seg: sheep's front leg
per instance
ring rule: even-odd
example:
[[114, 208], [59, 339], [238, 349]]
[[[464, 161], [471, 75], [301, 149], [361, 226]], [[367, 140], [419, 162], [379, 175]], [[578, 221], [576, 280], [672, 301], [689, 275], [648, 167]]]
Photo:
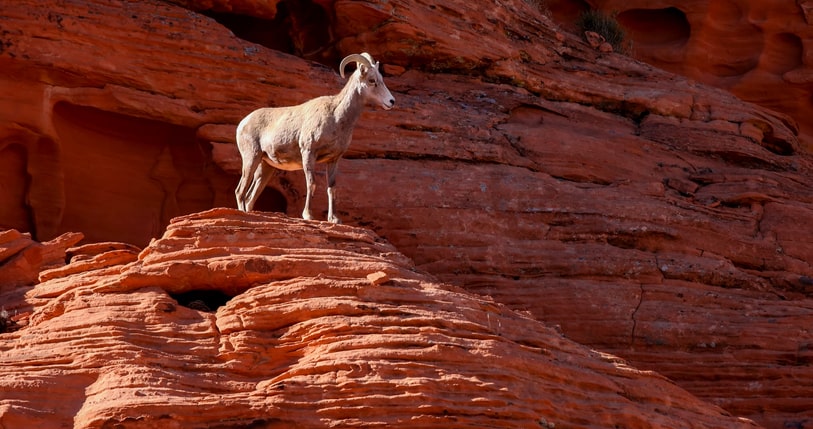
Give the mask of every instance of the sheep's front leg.
[[331, 163], [327, 165], [327, 184], [328, 206], [328, 221], [337, 224], [341, 224], [341, 220], [336, 216], [334, 211], [336, 194], [335, 186], [338, 163], [338, 162]]
[[302, 150], [302, 164], [306, 182], [306, 198], [304, 208], [302, 214], [302, 218], [306, 220], [311, 220], [312, 218], [310, 207], [311, 198], [315, 191], [316, 187], [313, 175], [316, 163], [314, 155], [308, 150]]

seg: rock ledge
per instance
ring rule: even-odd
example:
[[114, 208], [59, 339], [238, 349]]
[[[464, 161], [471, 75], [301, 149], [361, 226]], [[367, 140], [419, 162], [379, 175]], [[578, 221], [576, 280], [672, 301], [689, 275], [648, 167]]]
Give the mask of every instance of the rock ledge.
[[132, 261], [120, 264], [76, 262], [87, 270], [62, 269], [28, 291], [21, 306], [29, 305], [32, 313], [26, 327], [0, 336], [0, 426], [52, 428], [153, 427], [304, 427], [417, 425], [427, 427], [662, 427], [756, 427], [696, 398], [655, 373], [635, 370], [614, 356], [599, 353], [572, 342], [536, 320], [436, 280], [421, 272], [392, 246], [366, 229], [289, 218], [278, 214], [243, 213], [232, 209], [216, 209], [173, 219], [162, 239], [155, 240]]

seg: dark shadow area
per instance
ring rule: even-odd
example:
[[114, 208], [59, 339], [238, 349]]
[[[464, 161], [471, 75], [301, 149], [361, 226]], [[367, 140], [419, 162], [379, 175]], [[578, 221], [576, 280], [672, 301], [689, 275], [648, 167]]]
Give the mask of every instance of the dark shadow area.
[[54, 124], [60, 139], [60, 162], [64, 179], [58, 184], [64, 191], [64, 209], [58, 231], [82, 231], [87, 241], [119, 241], [143, 247], [153, 238], [160, 236], [173, 217], [209, 209], [226, 201], [233, 201], [233, 194], [226, 195], [236, 178], [223, 172], [213, 162], [210, 144], [198, 140], [194, 129], [169, 123], [60, 102], [53, 109]]
[[0, 311], [0, 334], [9, 332], [13, 332], [19, 329], [20, 327], [15, 320], [13, 320], [10, 314], [3, 308]]
[[688, 41], [691, 34], [691, 28], [686, 16], [682, 11], [674, 7], [660, 9], [631, 9], [617, 14], [617, 21], [627, 30], [628, 36], [635, 44], [654, 45], [683, 45]]
[[31, 212], [26, 200], [29, 187], [30, 178], [28, 170], [28, 150], [23, 144], [8, 143], [0, 141], [0, 229], [15, 229], [21, 232], [34, 232], [34, 225]]
[[192, 291], [169, 295], [177, 301], [179, 305], [200, 311], [209, 312], [214, 312], [220, 307], [226, 304], [232, 297], [218, 290], [194, 290]]
[[207, 11], [203, 13], [228, 28], [238, 38], [282, 52], [320, 63], [332, 68], [338, 63], [340, 54], [334, 49], [332, 30], [332, 11], [327, 11], [321, 6], [310, 0], [285, 0], [277, 4], [277, 13], [274, 19], [266, 19], [245, 15], [221, 12]]
[[260, 195], [255, 203], [254, 210], [268, 212], [272, 212], [287, 213], [287, 201], [284, 195], [278, 190], [270, 186], [267, 186]]
[[571, 31], [575, 31], [576, 29], [575, 23], [581, 15], [591, 9], [590, 5], [585, 0], [551, 0], [543, 2], [543, 3], [550, 12], [551, 16], [554, 20], [564, 26]]

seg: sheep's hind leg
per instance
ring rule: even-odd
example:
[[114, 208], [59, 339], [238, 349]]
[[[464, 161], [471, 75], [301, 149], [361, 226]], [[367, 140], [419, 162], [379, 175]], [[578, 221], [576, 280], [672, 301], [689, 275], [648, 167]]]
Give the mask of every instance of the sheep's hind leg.
[[250, 211], [250, 207], [248, 207], [247, 200], [248, 202], [247, 196], [250, 194], [251, 188], [250, 182], [258, 169], [260, 163], [262, 163], [261, 159], [245, 159], [244, 157], [240, 180], [235, 190], [235, 195], [238, 209], [244, 211]]
[[302, 218], [306, 220], [310, 220], [313, 218], [310, 210], [310, 204], [313, 193], [314, 194], [316, 187], [314, 180], [315, 158], [310, 151], [304, 150], [302, 152], [302, 164], [306, 182], [306, 198], [304, 208], [302, 214]]
[[238, 210], [245, 211], [245, 204], [243, 203], [244, 199], [246, 184], [247, 180], [242, 175], [235, 191], [235, 196]]
[[255, 171], [253, 180], [248, 194], [247, 211], [251, 211], [260, 195], [263, 191], [272, 176], [275, 169], [264, 161], [261, 161], [260, 166]]
[[343, 222], [336, 216], [334, 211], [335, 207], [336, 193], [335, 185], [338, 168], [338, 162], [327, 164], [327, 184], [328, 206], [328, 221], [333, 223], [340, 224]]

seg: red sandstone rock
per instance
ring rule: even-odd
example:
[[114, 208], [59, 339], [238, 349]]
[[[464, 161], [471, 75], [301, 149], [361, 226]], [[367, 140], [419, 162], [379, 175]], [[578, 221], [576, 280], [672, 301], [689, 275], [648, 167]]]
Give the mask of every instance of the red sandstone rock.
[[[0, 336], [0, 423], [5, 427], [74, 428], [129, 427], [242, 427], [407, 426], [458, 428], [477, 426], [520, 427], [756, 427], [690, 395], [656, 373], [634, 369], [619, 358], [578, 345], [537, 321], [494, 302], [435, 281], [430, 275], [420, 274], [406, 257], [368, 230], [271, 214], [247, 214], [231, 209], [219, 209], [174, 219], [163, 237], [146, 248], [136, 261], [126, 263], [117, 271], [75, 271], [37, 285], [25, 298], [35, 301], [29, 327]], [[180, 294], [192, 292], [204, 297], [206, 288], [229, 292], [227, 302], [210, 303], [213, 312], [195, 310], [181, 304]], [[386, 272], [389, 283], [372, 285], [366, 275]]]
[[383, 284], [390, 281], [390, 277], [385, 272], [381, 271], [376, 271], [378, 272], [372, 273], [367, 275], [367, 279], [374, 285], [378, 285]]
[[[143, 247], [163, 232], [173, 216], [232, 204], [239, 160], [230, 137], [238, 120], [256, 107], [287, 105], [339, 90], [342, 83], [336, 72], [303, 56], [334, 67], [342, 54], [368, 50], [394, 74], [384, 77], [399, 102], [396, 110], [364, 112], [338, 178], [341, 216], [351, 224], [369, 227], [415, 261], [418, 269], [525, 311], [593, 348], [618, 354], [638, 367], [661, 372], [699, 396], [770, 427], [798, 426], [810, 417], [812, 374], [806, 362], [810, 339], [813, 242], [806, 231], [812, 220], [811, 157], [804, 149], [807, 123], [741, 101], [727, 93], [617, 55], [598, 52], [562, 29], [524, 0], [504, 1], [499, 8], [462, 0], [432, 6], [418, 2], [317, 2], [330, 20], [293, 24], [299, 13], [277, 14], [276, 2], [228, 1], [163, 3], [99, 0], [50, 4], [22, 1], [4, 3], [0, 37], [0, 86], [14, 90], [0, 92], [0, 211], [2, 227], [33, 232], [40, 242], [70, 231], [82, 231], [90, 242], [119, 241]], [[184, 290], [203, 287], [237, 293], [256, 282], [342, 269], [338, 259], [305, 269], [300, 255], [266, 254], [279, 260], [273, 271], [249, 257], [230, 258], [221, 248], [197, 247], [193, 238], [166, 236], [174, 255], [150, 246], [138, 261], [123, 265], [134, 253], [103, 256], [93, 263], [47, 272], [35, 294], [13, 304], [18, 314], [49, 306], [31, 317], [38, 324], [63, 311], [62, 302], [81, 307], [84, 291], [122, 283], [134, 291], [159, 285]], [[284, 173], [266, 190], [257, 208], [299, 214], [305, 190], [300, 173]], [[160, 289], [133, 297], [122, 293], [112, 305], [127, 308], [132, 301], [153, 303], [159, 316], [176, 305]], [[88, 410], [112, 378], [131, 376], [125, 370], [96, 379], [83, 373], [71, 376], [75, 386], [92, 386]], [[315, 41], [295, 31], [318, 24], [331, 30]], [[84, 396], [61, 404], [58, 412], [67, 416], [83, 408]], [[798, 88], [806, 82], [804, 66], [783, 73]], [[368, 286], [367, 274], [383, 269], [380, 261], [369, 261], [369, 270], [350, 271]], [[194, 316], [187, 326], [211, 333], [211, 319]], [[322, 41], [325, 48], [307, 57], [301, 47]], [[747, 55], [747, 44], [735, 42], [731, 58]], [[696, 46], [698, 57], [715, 38], [708, 35]], [[731, 38], [739, 33], [723, 28], [710, 28]], [[171, 243], [173, 239], [191, 247], [187, 254]], [[267, 20], [228, 15], [229, 10]], [[327, 207], [323, 191], [314, 204]], [[708, 16], [731, 18], [724, 9]], [[729, 58], [717, 46], [713, 58]], [[128, 319], [140, 323], [152, 312]], [[175, 257], [196, 262], [177, 265]], [[681, 50], [660, 49], [666, 56]]]
[[585, 38], [589, 45], [594, 48], [604, 53], [609, 53], [613, 52], [613, 48], [606, 40], [603, 36], [595, 32], [591, 31], [584, 32]]
[[83, 235], [79, 233], [66, 233], [48, 242], [39, 243], [31, 239], [30, 234], [26, 233], [22, 234], [15, 230], [0, 231], [0, 294], [8, 292], [17, 287], [31, 285], [37, 282], [38, 276], [41, 271], [65, 265], [66, 261], [66, 250], [83, 239]]
[[803, 135], [802, 140], [807, 151], [813, 149], [813, 104], [811, 100], [810, 86], [813, 81], [813, 68], [808, 60], [813, 40], [813, 28], [810, 24], [810, 1], [774, 2], [747, 0], [720, 2], [675, 1], [660, 0], [644, 2], [635, 2], [611, 0], [554, 0], [547, 3], [556, 18], [567, 25], [571, 25], [578, 17], [578, 10], [585, 10], [588, 5], [616, 15], [634, 46], [633, 55], [651, 64], [692, 78], [698, 81], [729, 90], [741, 98], [788, 114], [798, 121]]

